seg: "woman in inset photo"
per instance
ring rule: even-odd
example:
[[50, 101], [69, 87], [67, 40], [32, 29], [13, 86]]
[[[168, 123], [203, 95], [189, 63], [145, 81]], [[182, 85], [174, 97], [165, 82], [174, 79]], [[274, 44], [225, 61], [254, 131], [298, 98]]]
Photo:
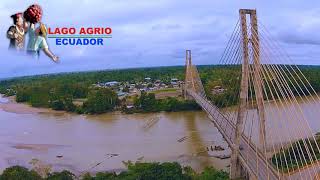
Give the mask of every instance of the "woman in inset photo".
[[22, 50], [24, 50], [24, 41], [26, 29], [24, 25], [25, 24], [24, 22], [23, 15], [22, 13], [18, 13], [11, 16], [11, 17], [13, 20], [13, 24], [15, 25], [10, 26], [7, 32], [7, 38], [11, 39], [10, 40], [9, 49]]

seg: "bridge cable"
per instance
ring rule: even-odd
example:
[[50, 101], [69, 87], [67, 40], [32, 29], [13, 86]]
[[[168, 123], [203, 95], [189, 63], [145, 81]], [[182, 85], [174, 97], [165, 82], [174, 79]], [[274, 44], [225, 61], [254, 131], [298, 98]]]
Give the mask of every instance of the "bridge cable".
[[[262, 65], [262, 68], [264, 68], [264, 66]], [[254, 55], [256, 55], [255, 53]], [[272, 92], [272, 89], [271, 92]], [[264, 72], [262, 71], [262, 72]], [[266, 72], [268, 72], [266, 71]], [[268, 74], [268, 75], [270, 75]], [[255, 52], [256, 53], [256, 52]], [[266, 79], [266, 78], [265, 79]]]
[[[225, 51], [225, 54], [229, 54], [226, 56], [228, 57], [223, 63], [221, 60], [220, 64], [221, 62], [224, 66], [220, 67], [224, 69], [225, 69], [226, 65], [228, 66], [236, 64], [241, 64], [239, 63], [242, 58], [241, 47], [242, 41], [241, 43], [240, 35], [241, 31], [240, 30], [240, 26], [237, 27], [236, 36], [233, 36], [232, 39], [234, 39], [234, 37], [238, 37], [236, 39], [236, 44], [235, 49], [233, 45], [230, 51], [230, 47], [229, 50]], [[235, 98], [235, 96], [232, 101], [229, 100], [233, 97], [231, 96], [228, 97], [230, 98], [226, 101], [221, 101], [223, 102], [220, 104], [218, 104], [218, 107], [228, 107], [230, 102], [234, 102]], [[228, 113], [228, 118], [230, 118], [230, 113]], [[226, 108], [225, 114], [226, 113], [228, 112]], [[230, 59], [230, 54], [232, 54], [231, 57]], [[225, 104], [225, 102], [227, 102], [228, 104]], [[241, 72], [242, 71], [238, 72], [241, 73]]]
[[[284, 161], [286, 165], [287, 169], [289, 169], [286, 157], [283, 150], [284, 149], [283, 146], [281, 139], [281, 138], [278, 137], [280, 136], [276, 136], [279, 138], [277, 139], [280, 139], [280, 143], [282, 148], [279, 149], [282, 150], [282, 151], [284, 155], [284, 159], [285, 157]], [[264, 93], [267, 99], [268, 105], [270, 102], [270, 100], [269, 100], [266, 88], [266, 86], [263, 86]], [[276, 100], [275, 99], [274, 96], [272, 92], [272, 90], [268, 90], [271, 92], [272, 97], [272, 101]], [[275, 119], [275, 115], [272, 110], [271, 108], [271, 114], [273, 118], [271, 119]], [[265, 69], [261, 69], [263, 70], [259, 73], [262, 74], [263, 74], [264, 78], [265, 79], [266, 79], [265, 75], [263, 71]], [[266, 85], [267, 85], [269, 89], [271, 89], [268, 81], [266, 81]], [[290, 158], [292, 162], [292, 158], [290, 153]], [[281, 160], [280, 162], [282, 165], [283, 161]], [[274, 146], [273, 142], [272, 145]], [[280, 155], [280, 160], [281, 158], [282, 159], [281, 157]], [[277, 103], [276, 106], [278, 106]], [[276, 170], [279, 171], [279, 169]], [[276, 160], [277, 162], [277, 157]], [[272, 134], [271, 132], [270, 134]]]
[[[290, 78], [284, 70], [282, 65], [275, 65], [271, 66], [274, 68], [275, 73], [277, 73], [282, 77], [280, 77], [286, 86], [288, 90], [286, 91], [287, 95], [285, 96], [291, 96], [294, 101], [299, 109], [301, 113], [303, 119], [308, 123], [304, 116], [300, 106], [297, 102], [297, 101], [288, 83], [285, 79], [288, 79], [290, 83], [298, 94], [300, 98], [301, 98], [303, 102], [305, 98], [301, 97], [300, 93], [299, 92], [296, 88], [296, 87], [293, 83]], [[310, 157], [310, 151], [307, 145], [305, 145], [305, 142], [303, 142], [306, 148], [307, 152], [309, 155]], [[317, 159], [313, 148], [311, 148], [313, 154], [315, 158], [316, 161]], [[312, 155], [309, 159], [311, 160], [311, 163], [313, 163], [313, 160]], [[307, 139], [310, 146], [311, 147], [310, 139]], [[296, 82], [296, 79], [292, 76], [294, 81]], [[290, 97], [291, 104], [294, 104], [291, 99]], [[288, 72], [292, 75], [290, 71], [287, 69]], [[310, 130], [310, 134], [312, 135], [311, 128]], [[305, 92], [300, 88], [303, 93]], [[314, 172], [316, 175], [317, 177], [317, 173], [315, 173], [315, 169]], [[287, 66], [284, 67], [287, 68]], [[299, 83], [298, 86], [300, 86]], [[316, 140], [315, 143], [317, 143]], [[283, 76], [285, 75], [286, 77]], [[302, 125], [301, 127], [303, 127]]]
[[[277, 83], [279, 83], [278, 86], [278, 87], [282, 92], [281, 92], [283, 96], [283, 98], [287, 98], [285, 97], [289, 95], [283, 93], [282, 89], [284, 88], [279, 84], [283, 84], [285, 82], [282, 82], [278, 74], [274, 74], [277, 73], [273, 71], [275, 70], [271, 71], [273, 70], [270, 70], [274, 77], [275, 76], [276, 76], [276, 80], [280, 79], [278, 80], [281, 81]], [[270, 67], [274, 69], [274, 67], [272, 66]], [[310, 156], [310, 153], [307, 154]], [[269, 64], [267, 67], [269, 68]], [[310, 151], [308, 150], [307, 150], [308, 152]], [[305, 161], [305, 156], [304, 159]], [[300, 147], [300, 144], [299, 145]]]
[[[284, 99], [285, 97], [283, 93], [279, 82], [278, 83], [278, 78], [272, 71], [271, 72], [269, 68], [267, 70], [265, 69], [266, 67], [270, 67], [268, 65], [265, 67], [264, 65], [263, 67], [265, 70], [265, 71], [269, 77], [270, 80], [270, 76], [274, 77], [272, 78], [276, 80], [275, 82], [280, 91], [280, 92], [282, 95]], [[277, 90], [275, 86], [273, 85], [276, 92], [277, 92]], [[282, 98], [281, 97], [277, 98], [281, 100]], [[301, 154], [299, 153], [300, 158], [301, 158]], [[270, 72], [271, 75], [269, 75], [269, 70]], [[301, 146], [300, 149], [301, 151]], [[279, 101], [281, 102], [283, 101]], [[272, 90], [271, 91], [272, 93]], [[289, 136], [290, 138], [290, 135]], [[299, 145], [300, 147], [300, 144]]]
[[236, 32], [238, 32], [238, 28], [241, 26], [238, 26], [240, 21], [240, 20], [239, 18], [235, 26], [231, 35], [231, 38], [229, 38], [227, 45], [222, 54], [219, 61], [219, 64], [221, 64], [223, 58], [224, 59], [226, 52], [226, 50], [227, 52], [229, 48], [227, 47], [231, 47], [229, 45], [231, 41], [231, 40]]
[[[290, 78], [291, 77], [288, 77], [287, 73], [285, 73], [282, 67], [283, 66], [275, 66], [275, 71], [281, 76], [282, 80], [286, 86], [288, 92], [287, 96], [291, 96], [293, 98], [290, 99], [289, 99], [291, 102], [291, 104], [294, 104], [294, 102], [292, 102], [292, 100], [293, 99], [295, 102], [301, 113], [303, 119], [308, 123], [306, 119], [305, 118], [300, 106], [297, 101], [288, 83], [285, 79], [287, 78], [298, 94], [302, 101], [304, 101], [305, 97], [301, 97], [299, 92], [296, 88], [294, 84], [292, 82]], [[315, 160], [317, 159], [313, 148], [311, 148], [312, 152], [315, 158]], [[308, 146], [305, 145], [307, 148], [308, 153], [310, 154]], [[310, 147], [311, 147], [310, 139], [308, 139], [308, 140]], [[313, 160], [311, 156], [311, 163], [313, 163]], [[310, 128], [310, 133], [312, 136], [312, 132]], [[286, 76], [285, 78], [283, 75], [283, 73]], [[295, 80], [294, 76], [293, 79]], [[297, 116], [299, 115], [298, 113]], [[297, 112], [296, 110], [295, 112]], [[303, 127], [302, 125], [301, 127]], [[303, 139], [303, 136], [302, 137]]]

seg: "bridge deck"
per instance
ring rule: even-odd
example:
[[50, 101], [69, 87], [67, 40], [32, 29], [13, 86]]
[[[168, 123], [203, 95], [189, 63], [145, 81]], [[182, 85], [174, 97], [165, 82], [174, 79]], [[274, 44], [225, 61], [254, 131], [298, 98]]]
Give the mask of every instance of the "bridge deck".
[[[280, 179], [277, 173], [274, 168], [270, 167], [269, 159], [268, 161], [265, 157], [244, 135], [242, 135], [240, 143], [240, 159], [245, 167], [249, 169], [250, 173], [255, 175], [259, 179]], [[229, 145], [231, 148], [234, 141], [235, 124], [229, 120], [220, 112], [218, 108], [205, 98], [199, 95], [194, 92], [187, 90], [187, 93], [194, 98], [197, 103], [201, 106], [204, 111], [206, 111], [212, 122], [213, 122]]]

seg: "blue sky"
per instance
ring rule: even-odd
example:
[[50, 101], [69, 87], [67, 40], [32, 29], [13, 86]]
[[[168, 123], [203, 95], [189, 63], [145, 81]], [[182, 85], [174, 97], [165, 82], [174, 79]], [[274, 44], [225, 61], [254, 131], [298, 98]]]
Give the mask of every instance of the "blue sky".
[[[183, 65], [185, 49], [191, 49], [193, 54], [193, 63], [198, 64], [213, 64], [217, 63], [226, 45], [234, 26], [238, 19], [238, 8], [257, 8], [258, 20], [267, 27], [274, 38], [280, 41], [281, 45], [288, 53], [296, 64], [319, 64], [320, 50], [320, 2], [315, 0], [305, 1], [284, 0], [254, 1], [226, 0], [222, 1], [212, 0], [138, 0], [79, 0], [75, 1], [61, 0], [50, 1], [8, 0], [1, 0], [0, 5], [0, 34], [0, 51], [1, 55], [0, 68], [0, 78], [27, 75], [61, 72], [95, 70], [104, 69], [157, 66]], [[5, 34], [12, 22], [10, 15], [24, 10], [33, 3], [41, 4], [44, 14], [42, 21], [50, 27], [82, 27], [90, 27], [94, 26], [105, 27], [111, 27], [113, 31], [113, 38], [105, 40], [105, 46], [56, 46], [53, 39], [49, 39], [49, 48], [61, 58], [61, 64], [55, 64], [42, 54], [39, 60], [31, 59], [21, 55], [14, 55], [7, 50], [9, 42]]]

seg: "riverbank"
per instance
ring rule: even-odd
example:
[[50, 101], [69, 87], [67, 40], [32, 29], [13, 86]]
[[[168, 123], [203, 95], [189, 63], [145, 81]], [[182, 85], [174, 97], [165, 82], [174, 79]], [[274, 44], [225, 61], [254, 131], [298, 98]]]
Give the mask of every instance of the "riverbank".
[[47, 108], [37, 108], [27, 104], [28, 103], [17, 103], [15, 100], [15, 96], [5, 97], [4, 98], [2, 94], [0, 94], [0, 98], [2, 99], [2, 102], [0, 102], [0, 109], [1, 109], [6, 112], [21, 114], [26, 114], [45, 113], [67, 113], [63, 111], [57, 111]]
[[[24, 103], [20, 103], [16, 102], [15, 97], [15, 96], [6, 97], [5, 98], [3, 94], [0, 94], [0, 109], [1, 109], [6, 112], [8, 112], [20, 114], [26, 114], [43, 113], [62, 114], [67, 113], [72, 114], [76, 114], [75, 112], [71, 112], [63, 110], [54, 110], [50, 108], [37, 107], [33, 107], [29, 104], [25, 102]], [[131, 109], [124, 111], [117, 110], [103, 113], [100, 114], [104, 114], [112, 112], [119, 113], [127, 114], [138, 113], [159, 113], [162, 111], [152, 112], [148, 112], [141, 110], [129, 110]], [[181, 112], [186, 111], [194, 111], [198, 109], [195, 109], [191, 108], [190, 110], [181, 110]]]

